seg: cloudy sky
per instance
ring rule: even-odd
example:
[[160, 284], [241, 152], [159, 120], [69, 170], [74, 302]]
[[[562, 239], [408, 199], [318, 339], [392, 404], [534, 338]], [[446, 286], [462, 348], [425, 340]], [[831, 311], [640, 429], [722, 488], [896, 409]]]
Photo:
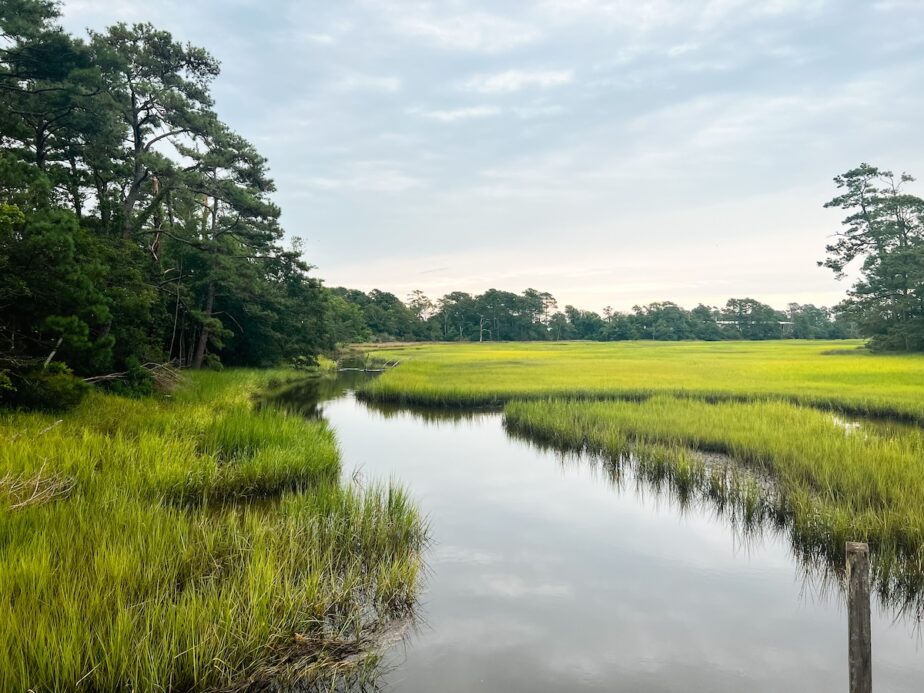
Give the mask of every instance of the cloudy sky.
[[445, 0], [439, 1], [331, 0], [64, 0], [64, 24], [75, 33], [121, 21], [151, 21], [183, 40], [207, 47], [223, 64], [214, 90], [220, 115], [269, 157], [288, 233], [305, 238], [308, 258], [329, 285], [387, 289], [403, 297], [417, 287], [436, 297], [451, 290], [539, 288], [582, 308], [628, 308], [638, 302], [720, 303], [730, 296], [752, 296], [781, 307], [791, 301], [833, 304], [846, 288], [816, 264], [842, 215], [821, 205], [834, 194], [831, 178], [863, 161], [924, 175], [924, 0]]

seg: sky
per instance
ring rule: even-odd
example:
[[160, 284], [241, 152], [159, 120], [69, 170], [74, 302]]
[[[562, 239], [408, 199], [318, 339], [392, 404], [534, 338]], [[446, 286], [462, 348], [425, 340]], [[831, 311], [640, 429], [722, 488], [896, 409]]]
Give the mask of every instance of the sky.
[[924, 0], [351, 0], [304, 1], [266, 0], [64, 0], [63, 24], [74, 33], [118, 22], [148, 21], [210, 51], [223, 65], [213, 88], [218, 115], [268, 157], [287, 233], [304, 239], [307, 258], [328, 286], [389, 290], [403, 298], [417, 288], [434, 298], [450, 291], [536, 288], [583, 309], [626, 308], [668, 299], [689, 307], [749, 296], [782, 308], [790, 301], [834, 305], [850, 285], [817, 266], [844, 213], [822, 207], [836, 192], [831, 178], [863, 162], [924, 176]]

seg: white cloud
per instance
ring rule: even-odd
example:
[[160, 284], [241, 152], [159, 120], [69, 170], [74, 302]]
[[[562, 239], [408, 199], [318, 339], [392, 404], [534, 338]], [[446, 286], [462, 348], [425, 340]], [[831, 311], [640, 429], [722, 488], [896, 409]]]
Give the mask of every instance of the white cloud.
[[878, 11], [924, 11], [924, 5], [918, 0], [880, 0], [873, 3], [874, 9]]
[[803, 12], [808, 13], [816, 6], [823, 4], [823, 0], [708, 0], [697, 13], [698, 17], [696, 28], [707, 31], [723, 24], [732, 24], [756, 18], [764, 18], [792, 13]]
[[310, 33], [305, 35], [305, 38], [314, 43], [325, 45], [333, 45], [338, 40], [330, 34], [322, 33]]
[[697, 31], [710, 31], [721, 25], [733, 24], [792, 14], [813, 15], [824, 9], [830, 0], [688, 0], [680, 4], [674, 0], [545, 0], [541, 6], [544, 11], [563, 21], [600, 21], [634, 31], [653, 32], [669, 28], [683, 27]]
[[534, 120], [553, 116], [561, 114], [565, 110], [560, 106], [539, 103], [513, 107], [506, 109], [490, 105], [483, 105], [443, 109], [410, 108], [406, 111], [409, 115], [442, 122], [449, 123], [499, 116], [503, 114], [509, 114], [523, 120]]
[[[66, 18], [79, 18], [83, 20], [90, 17], [105, 16], [111, 21], [135, 21], [143, 18], [147, 19], [150, 15], [150, 6], [128, 0], [69, 0], [62, 9]], [[166, 4], [172, 9], [176, 6], [174, 2], [168, 1]]]
[[564, 107], [557, 105], [534, 104], [516, 107], [512, 109], [513, 113], [518, 117], [527, 120], [558, 115], [564, 112]]
[[367, 91], [393, 93], [401, 89], [402, 83], [398, 77], [390, 76], [380, 76], [357, 73], [347, 73], [335, 81], [334, 88], [339, 91], [349, 92], [356, 91]]
[[528, 582], [517, 574], [494, 574], [480, 575], [469, 587], [474, 593], [516, 599], [526, 597], [566, 598], [572, 596], [572, 586], [563, 583], [547, 582]]
[[505, 18], [482, 12], [476, 12], [467, 14], [444, 17], [434, 17], [427, 14], [404, 13], [395, 18], [394, 23], [396, 30], [406, 35], [420, 38], [435, 46], [446, 49], [493, 53], [505, 51], [533, 42], [539, 38], [539, 32], [533, 27]]
[[547, 0], [540, 5], [543, 10], [560, 20], [583, 21], [581, 20], [602, 21], [631, 28], [637, 31], [646, 31], [676, 22], [679, 15], [683, 14], [681, 5], [670, 0]]
[[[298, 50], [304, 42], [327, 47], [345, 44], [344, 39], [355, 30], [352, 21], [330, 17], [319, 17], [317, 12], [307, 6], [292, 4], [282, 16], [277, 30], [272, 31], [270, 39], [274, 44], [285, 47], [289, 51]], [[237, 0], [245, 3], [250, 2], [259, 3], [264, 0]]]
[[438, 109], [434, 110], [424, 109], [411, 109], [407, 112], [413, 115], [444, 122], [454, 122], [476, 118], [481, 118], [495, 116], [501, 114], [501, 109], [493, 106], [473, 106], [453, 109]]
[[565, 85], [571, 83], [573, 79], [573, 70], [524, 70], [512, 69], [501, 72], [485, 75], [477, 75], [465, 81], [462, 86], [465, 90], [483, 93], [509, 93], [532, 87], [541, 88], [547, 88]]
[[350, 165], [339, 175], [309, 177], [302, 182], [312, 188], [325, 191], [346, 191], [398, 193], [423, 186], [422, 179], [407, 174], [398, 166], [390, 162], [376, 161], [359, 161]]
[[688, 42], [685, 43], [677, 44], [668, 49], [667, 54], [670, 57], [679, 57], [699, 49], [699, 44]]

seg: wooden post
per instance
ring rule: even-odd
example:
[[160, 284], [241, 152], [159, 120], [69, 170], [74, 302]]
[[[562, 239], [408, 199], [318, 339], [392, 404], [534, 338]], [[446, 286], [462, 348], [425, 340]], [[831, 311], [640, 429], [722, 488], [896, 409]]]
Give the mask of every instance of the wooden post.
[[867, 543], [853, 542], [846, 542], [846, 567], [848, 587], [849, 668], [849, 677], [850, 693], [872, 693], [871, 633], [869, 549]]

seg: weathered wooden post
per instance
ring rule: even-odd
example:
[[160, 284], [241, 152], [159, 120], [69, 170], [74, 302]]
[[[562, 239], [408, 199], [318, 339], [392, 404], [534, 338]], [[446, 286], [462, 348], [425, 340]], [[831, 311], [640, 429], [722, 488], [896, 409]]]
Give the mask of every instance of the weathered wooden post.
[[869, 551], [867, 543], [855, 542], [846, 542], [846, 568], [848, 587], [849, 668], [849, 677], [850, 693], [872, 693], [871, 632]]

